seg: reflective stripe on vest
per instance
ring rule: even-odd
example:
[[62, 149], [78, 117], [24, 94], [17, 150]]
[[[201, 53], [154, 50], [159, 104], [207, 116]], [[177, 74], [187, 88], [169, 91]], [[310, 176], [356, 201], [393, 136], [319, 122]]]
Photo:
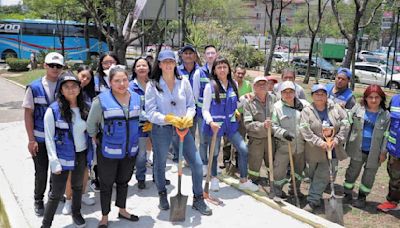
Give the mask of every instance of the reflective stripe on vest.
[[34, 103], [37, 104], [42, 104], [47, 105], [47, 101], [45, 97], [34, 97], [33, 100]]
[[58, 159], [58, 160], [60, 163], [62, 167], [68, 167], [73, 169], [75, 165], [75, 161], [73, 160], [67, 160], [59, 158]]
[[44, 131], [34, 130], [33, 129], [34, 136], [37, 137], [41, 138], [45, 138], [45, 135]]
[[45, 113], [49, 105], [50, 105], [47, 98], [47, 95], [44, 89], [42, 82], [42, 78], [40, 78], [35, 80], [29, 85], [28, 86], [31, 90], [32, 91], [33, 101], [35, 105], [34, 108], [34, 132], [35, 140], [38, 142], [45, 142], [44, 126], [44, 122], [43, 121]]
[[400, 143], [396, 143], [400, 141], [400, 95], [398, 94], [394, 96], [393, 95], [391, 102], [390, 110], [390, 114], [391, 120], [389, 128], [389, 134], [387, 137], [388, 141], [386, 147], [389, 154], [397, 158], [400, 158]]

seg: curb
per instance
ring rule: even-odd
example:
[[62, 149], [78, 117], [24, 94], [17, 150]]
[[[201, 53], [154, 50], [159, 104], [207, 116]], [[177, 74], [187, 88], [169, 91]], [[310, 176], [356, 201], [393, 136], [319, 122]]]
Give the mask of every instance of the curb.
[[24, 89], [26, 89], [26, 86], [23, 85], [19, 83], [9, 79], [5, 77], [2, 77], [2, 78], [11, 83]]
[[250, 190], [242, 190], [238, 188], [238, 180], [230, 176], [222, 175], [218, 176], [218, 178], [221, 181], [251, 196], [255, 199], [265, 204], [270, 207], [294, 218], [295, 219], [307, 224], [313, 227], [344, 227], [340, 225], [329, 221], [316, 215], [312, 214], [284, 201], [283, 202], [284, 206], [281, 206], [262, 194], [249, 191]]
[[3, 169], [0, 166], [0, 186], [2, 186], [1, 191], [1, 196], [5, 209], [6, 207], [6, 212], [10, 225], [13, 228], [26, 227], [31, 227], [28, 222], [25, 216], [24, 215], [22, 210], [18, 204], [17, 196], [12, 192], [11, 186], [10, 186]]

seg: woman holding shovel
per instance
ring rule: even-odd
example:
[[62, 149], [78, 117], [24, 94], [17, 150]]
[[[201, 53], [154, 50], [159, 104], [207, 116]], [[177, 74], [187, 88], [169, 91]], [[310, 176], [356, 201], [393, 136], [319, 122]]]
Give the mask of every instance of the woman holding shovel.
[[211, 174], [211, 190], [215, 191], [219, 191], [219, 180], [216, 178], [217, 174], [217, 159], [220, 148], [221, 137], [226, 135], [239, 153], [239, 161], [240, 181], [239, 188], [245, 190], [258, 191], [258, 186], [247, 179], [248, 169], [248, 148], [238, 130], [239, 126], [236, 118], [239, 99], [237, 86], [232, 77], [231, 68], [227, 59], [220, 57], [214, 61], [212, 68], [211, 81], [206, 86], [204, 92], [203, 108], [202, 113], [204, 118], [203, 131], [205, 137], [209, 137], [209, 142], [214, 132], [218, 132], [213, 159]]
[[366, 205], [366, 197], [370, 192], [374, 182], [377, 171], [380, 165], [386, 158], [386, 142], [385, 132], [389, 126], [390, 118], [390, 113], [385, 108], [386, 97], [380, 86], [376, 85], [369, 85], [365, 91], [360, 103], [353, 107], [351, 111], [351, 119], [352, 125], [349, 140], [346, 147], [346, 151], [351, 158], [349, 166], [346, 171], [344, 186], [345, 196], [345, 202], [352, 203], [352, 194], [355, 183], [361, 172], [363, 165], [364, 169], [362, 177], [357, 200], [352, 205], [358, 208], [364, 208]]
[[[330, 171], [329, 173], [330, 162], [327, 158], [327, 151], [333, 148], [332, 155], [332, 173], [337, 169], [338, 161], [346, 158], [347, 156], [344, 150], [343, 145], [345, 142], [348, 131], [349, 125], [346, 112], [337, 104], [335, 104], [330, 100], [328, 100], [326, 87], [322, 84], [317, 84], [312, 86], [311, 92], [313, 103], [304, 107], [301, 113], [300, 131], [305, 139], [305, 157], [309, 175], [311, 182], [308, 196], [307, 197], [307, 204], [303, 209], [312, 213], [320, 205], [320, 201], [323, 193], [330, 180]], [[323, 134], [323, 125], [328, 125], [328, 127], [332, 127], [332, 143], [328, 143]]]
[[292, 183], [290, 187], [289, 193], [296, 196], [296, 201], [298, 201], [298, 196], [303, 197], [300, 191], [300, 184], [302, 179], [302, 175], [305, 163], [304, 158], [304, 141], [300, 131], [300, 114], [304, 107], [310, 104], [306, 100], [297, 98], [296, 96], [294, 83], [290, 81], [284, 81], [281, 86], [281, 99], [274, 104], [274, 110], [272, 118], [272, 127], [276, 141], [276, 150], [274, 158], [274, 184], [275, 194], [284, 199], [284, 194], [282, 191], [282, 187], [289, 181], [286, 177], [288, 164], [291, 163], [291, 172], [294, 172]]
[[[159, 53], [158, 60], [155, 64], [155, 70], [147, 87], [145, 95], [145, 109], [148, 119], [153, 125], [151, 135], [153, 142], [154, 159], [153, 163], [155, 180], [159, 195], [159, 208], [167, 211], [170, 207], [167, 196], [165, 173], [166, 161], [169, 147], [173, 141], [173, 137], [179, 137], [172, 132], [176, 130], [180, 133], [180, 129], [185, 129], [191, 127], [196, 111], [192, 91], [189, 80], [181, 77], [177, 72], [175, 56], [173, 51], [169, 50], [164, 50]], [[202, 161], [195, 145], [194, 139], [189, 130], [184, 137], [183, 142], [183, 156], [189, 164], [192, 174], [193, 191], [194, 195], [193, 204], [193, 208], [197, 210], [204, 215], [211, 215], [213, 211], [204, 203], [202, 184]]]

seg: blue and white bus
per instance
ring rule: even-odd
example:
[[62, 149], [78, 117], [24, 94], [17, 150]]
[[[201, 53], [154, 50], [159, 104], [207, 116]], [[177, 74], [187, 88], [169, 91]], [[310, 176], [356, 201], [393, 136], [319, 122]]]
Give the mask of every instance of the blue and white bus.
[[69, 60], [86, 60], [87, 56], [87, 52], [90, 52], [90, 56], [97, 55], [109, 51], [103, 35], [99, 41], [97, 30], [93, 25], [89, 25], [89, 48], [86, 47], [86, 43], [84, 37], [84, 24], [82, 23], [71, 21], [67, 21], [64, 26], [57, 26], [57, 22], [53, 20], [34, 19], [30, 20], [26, 19], [22, 20], [5, 19], [0, 21], [0, 57], [3, 61], [8, 56], [19, 58], [29, 59], [32, 52], [37, 53], [41, 51], [48, 51], [53, 50], [61, 52], [61, 44], [58, 34], [62, 32], [58, 30], [64, 27], [64, 34], [65, 38], [64, 45], [65, 57]]

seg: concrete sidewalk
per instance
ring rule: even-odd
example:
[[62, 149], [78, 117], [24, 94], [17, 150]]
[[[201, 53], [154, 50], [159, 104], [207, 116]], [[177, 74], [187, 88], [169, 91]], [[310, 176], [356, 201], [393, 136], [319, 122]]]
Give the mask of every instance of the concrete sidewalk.
[[[114, 205], [109, 216], [110, 222], [109, 227], [225, 227], [253, 227], [257, 228], [261, 226], [272, 227], [310, 227], [310, 226], [256, 200], [250, 196], [223, 183], [219, 192], [213, 194], [224, 201], [224, 206], [209, 205], [213, 210], [213, 216], [202, 216], [191, 208], [192, 198], [190, 170], [185, 167], [183, 179], [183, 194], [189, 196], [185, 222], [173, 224], [169, 221], [169, 211], [159, 211], [158, 206], [158, 195], [154, 182], [148, 181], [146, 190], [138, 190], [135, 178], [130, 181], [127, 203], [127, 210], [140, 216], [140, 222], [132, 223], [117, 219], [118, 210]], [[22, 120], [22, 109], [17, 106], [21, 104], [24, 90], [6, 81], [0, 77], [0, 107], [7, 107], [0, 110], [0, 121], [9, 123], [0, 123], [0, 149], [3, 155], [0, 161], [0, 195], [4, 202], [12, 226], [17, 228], [34, 227], [40, 227], [42, 218], [35, 216], [33, 204], [34, 170], [32, 158], [27, 150], [27, 138], [23, 121], [9, 122], [16, 119]], [[99, 194], [89, 193], [96, 198], [96, 204], [92, 206], [82, 205], [82, 213], [86, 220], [88, 227], [96, 227], [101, 216]], [[73, 227], [71, 217], [62, 215], [63, 203], [60, 203], [52, 227]], [[168, 164], [166, 175], [171, 181], [172, 185], [167, 187], [170, 196], [176, 195], [177, 174], [169, 172], [172, 164]], [[335, 227], [336, 225], [310, 214], [304, 213], [308, 218], [320, 222], [321, 226], [330, 226]], [[150, 170], [146, 175], [147, 180], [151, 180]]]

